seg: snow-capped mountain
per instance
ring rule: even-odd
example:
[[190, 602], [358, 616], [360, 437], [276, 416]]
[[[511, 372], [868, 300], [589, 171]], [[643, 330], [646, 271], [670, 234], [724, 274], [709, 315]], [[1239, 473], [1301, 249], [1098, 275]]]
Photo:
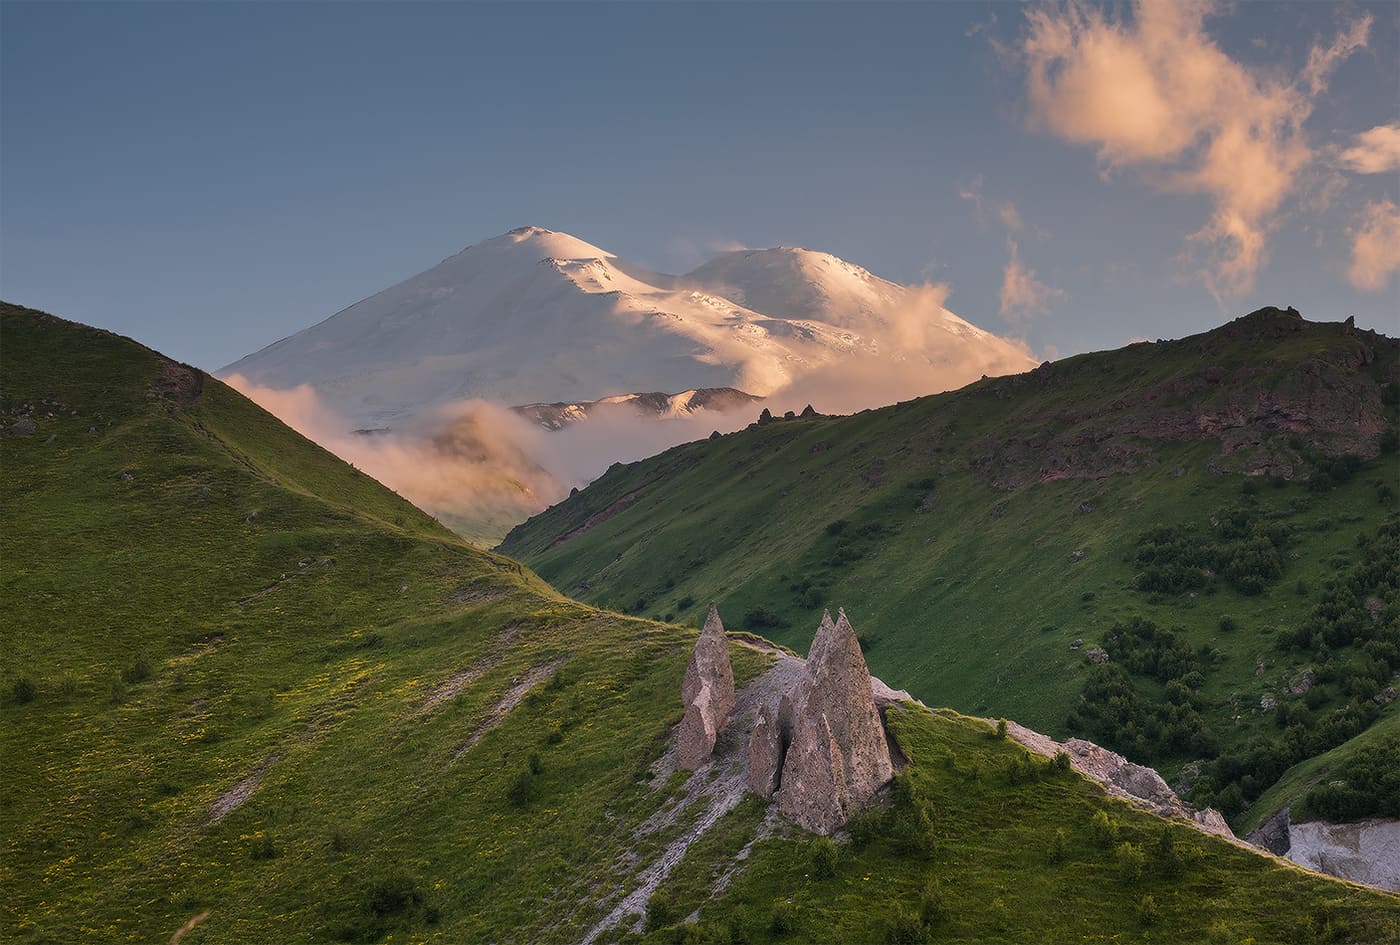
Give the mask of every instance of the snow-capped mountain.
[[[391, 426], [434, 407], [471, 397], [502, 404], [580, 403], [631, 392], [731, 387], [759, 396], [773, 396], [837, 367], [860, 366], [875, 377], [895, 372], [912, 378], [913, 394], [950, 389], [982, 375], [1020, 371], [1034, 364], [1023, 348], [973, 326], [945, 309], [937, 292], [897, 285], [827, 254], [788, 248], [730, 253], [682, 277], [651, 273], [569, 234], [528, 226], [469, 247], [434, 267], [223, 369], [254, 384], [283, 389], [309, 383], [326, 404], [360, 427]], [[870, 407], [894, 399], [873, 393]]]
[[676, 419], [703, 411], [728, 412], [747, 407], [761, 398], [732, 388], [701, 388], [672, 394], [649, 392], [614, 395], [592, 401], [542, 403], [519, 405], [510, 409], [546, 430], [557, 431], [608, 412], [620, 412], [625, 415], [653, 419]]

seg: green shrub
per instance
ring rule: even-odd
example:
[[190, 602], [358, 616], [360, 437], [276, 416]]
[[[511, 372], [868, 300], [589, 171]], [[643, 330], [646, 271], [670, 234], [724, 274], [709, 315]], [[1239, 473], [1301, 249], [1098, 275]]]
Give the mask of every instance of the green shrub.
[[1096, 842], [1102, 846], [1109, 846], [1117, 840], [1117, 827], [1109, 818], [1105, 811], [1100, 810], [1090, 820], [1090, 832]]
[[366, 895], [366, 908], [373, 916], [384, 917], [401, 914], [422, 903], [423, 897], [413, 879], [399, 871], [380, 878], [371, 884]]
[[1232, 632], [1238, 629], [1238, 622], [1233, 616], [1225, 615], [1220, 617], [1218, 626], [1221, 632]]
[[1057, 751], [1050, 763], [1051, 770], [1057, 774], [1064, 774], [1069, 772], [1072, 767], [1070, 756], [1065, 751]]
[[1116, 854], [1117, 867], [1124, 882], [1130, 884], [1135, 884], [1141, 880], [1146, 864], [1146, 855], [1140, 847], [1125, 841], [1117, 847]]
[[924, 925], [919, 914], [912, 908], [902, 903], [896, 903], [894, 910], [887, 927], [886, 942], [892, 945], [915, 945], [929, 941], [928, 931]]
[[835, 876], [839, 860], [839, 850], [836, 844], [828, 837], [822, 836], [813, 841], [811, 845], [811, 870], [813, 875], [820, 879], [828, 879]]
[[71, 700], [76, 696], [79, 686], [77, 678], [72, 673], [64, 675], [60, 680], [59, 685], [59, 694], [66, 700]]
[[688, 594], [682, 597], [677, 603], [677, 608], [680, 610], [687, 610], [695, 605], [696, 601], [694, 596]]
[[948, 917], [948, 909], [941, 888], [935, 880], [931, 879], [925, 883], [921, 894], [919, 916], [921, 921], [925, 927], [935, 926], [945, 921]]
[[1051, 863], [1060, 863], [1064, 861], [1067, 855], [1067, 850], [1068, 840], [1066, 831], [1062, 828], [1055, 831], [1052, 841], [1049, 858]]
[[548, 745], [556, 745], [562, 742], [564, 735], [562, 729], [559, 725], [554, 725], [548, 732], [545, 740]]
[[772, 905], [770, 914], [769, 929], [774, 935], [785, 935], [795, 930], [797, 918], [797, 907], [793, 901], [786, 899], [775, 899]]
[[1138, 917], [1141, 924], [1145, 926], [1149, 926], [1155, 924], [1161, 916], [1153, 895], [1144, 895], [1140, 901], [1138, 911]]
[[543, 770], [543, 766], [541, 756], [537, 753], [532, 752], [528, 757], [527, 765], [531, 775], [539, 775]]
[[17, 704], [26, 704], [32, 702], [37, 694], [38, 688], [34, 681], [28, 676], [22, 676], [15, 679], [11, 688], [12, 699]]
[[651, 896], [646, 905], [645, 926], [648, 932], [674, 924], [679, 918], [676, 907], [672, 900], [667, 896], [658, 891]]
[[250, 858], [254, 860], [268, 860], [276, 858], [281, 854], [270, 834], [260, 832], [254, 837], [250, 846]]
[[1008, 729], [1007, 719], [1003, 718], [998, 721], [995, 732], [995, 737], [998, 739], [1004, 739], [1007, 737]]

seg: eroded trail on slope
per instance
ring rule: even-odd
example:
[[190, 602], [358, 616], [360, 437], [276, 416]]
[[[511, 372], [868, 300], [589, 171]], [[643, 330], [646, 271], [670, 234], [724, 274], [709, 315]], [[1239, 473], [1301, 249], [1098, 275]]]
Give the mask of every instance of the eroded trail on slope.
[[[754, 646], [777, 657], [766, 671], [737, 692], [729, 722], [719, 736], [710, 765], [690, 775], [682, 795], [664, 805], [638, 828], [637, 839], [671, 828], [693, 816], [687, 828], [633, 876], [634, 887], [581, 939], [582, 945], [591, 945], [605, 932], [630, 920], [634, 926], [640, 922], [649, 899], [684, 857], [688, 849], [743, 799], [748, 779], [748, 739], [760, 706], [766, 704], [775, 717], [782, 694], [789, 692], [803, 672], [804, 661], [781, 651]], [[654, 785], [665, 785], [677, 770], [677, 750], [674, 738], [652, 768]]]

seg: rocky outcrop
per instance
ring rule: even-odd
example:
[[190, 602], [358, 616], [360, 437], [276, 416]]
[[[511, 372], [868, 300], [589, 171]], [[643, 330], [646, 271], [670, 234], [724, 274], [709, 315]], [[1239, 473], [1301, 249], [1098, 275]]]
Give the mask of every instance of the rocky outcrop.
[[770, 798], [777, 789], [785, 749], [778, 723], [766, 705], [760, 706], [756, 716], [748, 747], [748, 788], [750, 792]]
[[1133, 763], [1116, 753], [1083, 739], [1069, 739], [1063, 744], [1014, 722], [1008, 722], [1008, 735], [1031, 750], [1047, 757], [1064, 752], [1075, 770], [1102, 785], [1106, 793], [1163, 816], [1186, 820], [1205, 832], [1238, 842], [1222, 815], [1213, 809], [1195, 810], [1183, 802], [1154, 769]]
[[694, 772], [711, 758], [716, 740], [735, 705], [734, 680], [728, 652], [728, 640], [715, 606], [711, 605], [704, 627], [697, 641], [686, 670], [682, 693], [685, 712], [677, 733], [678, 766]]
[[1288, 858], [1304, 866], [1330, 875], [1400, 893], [1400, 821], [1374, 819], [1354, 823], [1338, 824], [1319, 821], [1290, 824]]
[[[791, 692], [783, 696], [776, 721], [761, 710], [749, 743], [749, 789], [763, 796], [776, 796], [779, 810], [802, 827], [826, 835], [843, 827], [854, 813], [867, 806], [893, 775], [893, 766], [870, 675], [855, 634], [843, 611], [835, 622], [824, 613], [801, 677]], [[881, 686], [891, 697], [901, 696]]]
[[1283, 807], [1272, 815], [1246, 837], [1247, 842], [1280, 856], [1286, 855], [1290, 848], [1290, 807]]

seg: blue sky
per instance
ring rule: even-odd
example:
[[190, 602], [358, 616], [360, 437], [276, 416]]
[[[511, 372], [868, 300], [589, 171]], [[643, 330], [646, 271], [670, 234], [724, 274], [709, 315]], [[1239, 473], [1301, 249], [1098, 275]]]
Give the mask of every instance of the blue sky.
[[[448, 3], [0, 3], [0, 295], [125, 334], [211, 370], [335, 312], [476, 242], [527, 222], [567, 231], [656, 270], [685, 271], [726, 245], [797, 245], [829, 251], [900, 282], [948, 282], [950, 308], [981, 326], [1026, 339], [1037, 352], [1062, 354], [1193, 332], [1266, 304], [1295, 305], [1308, 315], [1400, 331], [1393, 243], [1400, 243], [1400, 159], [1388, 128], [1400, 136], [1400, 8], [1393, 4], [1240, 4], [1195, 16], [1195, 6], [1027, 7], [1012, 4]], [[1202, 63], [1212, 84], [1194, 97], [1177, 89], [1179, 63]], [[1255, 150], [1228, 151], [1232, 133], [1273, 122]]]

